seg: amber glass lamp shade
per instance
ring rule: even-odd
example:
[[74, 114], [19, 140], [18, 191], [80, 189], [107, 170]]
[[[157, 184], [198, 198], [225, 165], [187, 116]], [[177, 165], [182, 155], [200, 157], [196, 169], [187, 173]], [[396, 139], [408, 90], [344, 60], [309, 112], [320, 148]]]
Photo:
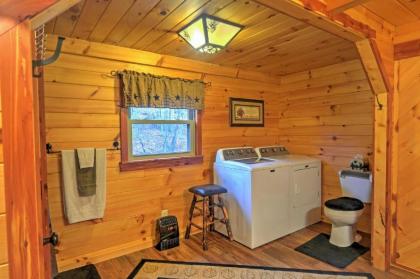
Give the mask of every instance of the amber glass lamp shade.
[[205, 14], [204, 13], [179, 31], [178, 34], [195, 49], [203, 53], [212, 54], [216, 53], [228, 45], [231, 40], [240, 32], [243, 26], [215, 17]]

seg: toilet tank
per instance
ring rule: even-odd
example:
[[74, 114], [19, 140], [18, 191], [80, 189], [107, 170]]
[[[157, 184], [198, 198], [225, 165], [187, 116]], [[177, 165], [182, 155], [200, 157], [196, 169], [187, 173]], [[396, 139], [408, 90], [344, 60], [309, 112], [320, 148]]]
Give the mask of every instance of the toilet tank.
[[342, 192], [344, 196], [356, 198], [360, 200], [365, 203], [371, 203], [372, 185], [372, 175], [370, 171], [362, 171], [347, 169], [339, 171], [339, 175]]

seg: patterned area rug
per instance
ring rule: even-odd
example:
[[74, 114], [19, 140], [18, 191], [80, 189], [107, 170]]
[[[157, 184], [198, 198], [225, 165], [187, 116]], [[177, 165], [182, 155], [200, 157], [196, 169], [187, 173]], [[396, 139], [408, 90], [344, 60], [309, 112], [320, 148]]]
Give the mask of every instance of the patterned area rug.
[[128, 279], [182, 279], [186, 278], [197, 279], [204, 279], [208, 278], [215, 279], [371, 279], [375, 278], [371, 274], [365, 273], [332, 272], [328, 271], [279, 268], [253, 266], [231, 265], [204, 263], [182, 262], [178, 262], [155, 260], [142, 260], [129, 276]]

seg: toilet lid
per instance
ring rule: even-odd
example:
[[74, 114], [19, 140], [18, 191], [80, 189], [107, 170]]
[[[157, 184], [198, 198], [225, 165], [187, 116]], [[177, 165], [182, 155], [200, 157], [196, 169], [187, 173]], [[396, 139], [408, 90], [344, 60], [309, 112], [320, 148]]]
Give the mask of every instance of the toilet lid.
[[343, 211], [353, 211], [360, 210], [364, 208], [364, 206], [363, 202], [358, 199], [349, 197], [339, 197], [341, 198], [332, 199], [325, 202], [325, 206], [331, 209]]

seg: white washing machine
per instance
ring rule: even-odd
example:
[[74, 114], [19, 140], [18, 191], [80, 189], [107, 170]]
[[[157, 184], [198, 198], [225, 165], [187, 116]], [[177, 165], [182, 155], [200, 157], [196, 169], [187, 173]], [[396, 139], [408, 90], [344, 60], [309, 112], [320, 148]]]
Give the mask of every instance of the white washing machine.
[[[276, 160], [265, 158], [259, 158], [255, 150], [251, 147], [241, 147], [235, 148], [221, 149], [217, 151], [216, 159], [214, 165], [214, 177], [215, 183], [224, 186], [229, 191], [224, 196], [229, 215], [234, 240], [252, 249], [279, 238], [289, 233], [290, 224], [289, 203], [289, 168], [283, 165]], [[224, 224], [216, 224], [215, 229], [222, 234], [227, 235]]]
[[[255, 148], [257, 153], [261, 158], [273, 159], [277, 161], [283, 168], [287, 169], [288, 175], [288, 190], [289, 197], [287, 202], [289, 211], [289, 233], [291, 233], [318, 222], [321, 221], [321, 160], [303, 155], [297, 155], [289, 154], [288, 150], [283, 146], [267, 146]], [[283, 189], [287, 186], [282, 185]]]

